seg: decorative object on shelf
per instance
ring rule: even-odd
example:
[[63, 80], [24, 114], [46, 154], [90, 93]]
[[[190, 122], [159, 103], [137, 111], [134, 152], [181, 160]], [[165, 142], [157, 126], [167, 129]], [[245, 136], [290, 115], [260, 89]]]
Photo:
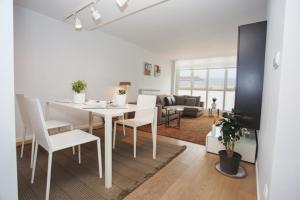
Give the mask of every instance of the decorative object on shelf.
[[118, 92], [119, 93], [115, 95], [114, 104], [117, 106], [124, 106], [126, 103], [127, 94], [126, 96], [126, 90], [122, 89], [119, 89]]
[[220, 169], [225, 173], [230, 175], [234, 175], [238, 173], [241, 156], [239, 153], [234, 152], [234, 146], [235, 142], [237, 142], [242, 134], [242, 129], [241, 124], [248, 119], [236, 110], [233, 109], [231, 112], [227, 112], [223, 113], [222, 117], [217, 124], [217, 126], [221, 126], [221, 132], [222, 134], [218, 139], [225, 147], [226, 150], [223, 150], [219, 151], [220, 165]]
[[151, 76], [152, 66], [152, 64], [145, 62], [144, 65], [144, 75]]
[[159, 77], [161, 73], [161, 67], [158, 65], [154, 65], [154, 75], [155, 77]]
[[217, 98], [213, 97], [212, 100], [213, 101], [212, 105], [212, 109], [216, 109], [217, 105], [216, 104]]
[[72, 83], [72, 90], [74, 91], [73, 100], [74, 103], [78, 103], [78, 104], [86, 102], [85, 101], [85, 94], [84, 92], [87, 88], [87, 83], [83, 80], [77, 80]]

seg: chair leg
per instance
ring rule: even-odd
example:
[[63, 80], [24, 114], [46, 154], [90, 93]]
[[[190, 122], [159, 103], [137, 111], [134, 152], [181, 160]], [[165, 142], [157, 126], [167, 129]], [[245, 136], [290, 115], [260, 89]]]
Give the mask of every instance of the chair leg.
[[34, 155], [35, 149], [36, 139], [35, 141], [35, 137], [33, 134], [32, 142], [31, 153], [31, 157], [30, 168], [34, 167], [33, 166]]
[[115, 149], [115, 145], [116, 135], [116, 128], [117, 124], [118, 123], [114, 122], [114, 126], [113, 137], [113, 149]]
[[27, 129], [25, 126], [23, 135], [22, 140], [22, 144], [21, 149], [20, 158], [23, 158], [23, 154], [25, 141], [26, 137]]
[[81, 164], [81, 145], [78, 145], [78, 163]]
[[[73, 145], [72, 150], [73, 155], [75, 155], [76, 151], [75, 153], [75, 147]], [[75, 129], [74, 128], [73, 125], [70, 125], [70, 129], [71, 131]]]
[[45, 199], [48, 200], [49, 200], [50, 188], [51, 175], [52, 161], [52, 152], [49, 152], [48, 158], [48, 162], [47, 177], [46, 191], [46, 195]]
[[74, 156], [75, 154], [75, 147], [73, 145], [72, 150]]
[[154, 129], [154, 125], [152, 122], [151, 126], [152, 130], [152, 135], [153, 149], [153, 159], [156, 159], [156, 155], [157, 141], [157, 133], [155, 133]]
[[101, 148], [100, 139], [98, 139], [97, 142], [98, 157], [98, 163], [99, 173], [99, 177], [102, 178], [102, 163]]
[[136, 127], [134, 127], [133, 129], [134, 133], [133, 131], [133, 136], [134, 142], [133, 140], [134, 146], [134, 158], [136, 158], [136, 136], [137, 138], [136, 133]]
[[36, 167], [36, 163], [38, 151], [38, 144], [36, 141], [35, 147], [34, 158], [32, 170], [31, 184], [35, 183], [34, 182], [35, 172]]
[[123, 113], [123, 133], [124, 137], [126, 135], [125, 122], [124, 124], [125, 117]]

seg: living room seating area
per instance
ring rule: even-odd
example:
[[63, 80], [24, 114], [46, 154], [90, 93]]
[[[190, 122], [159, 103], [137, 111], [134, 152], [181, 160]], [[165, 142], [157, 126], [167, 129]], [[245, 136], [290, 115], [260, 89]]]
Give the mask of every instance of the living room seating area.
[[[182, 116], [185, 117], [197, 117], [201, 116], [204, 112], [204, 104], [201, 100], [200, 96], [194, 97], [196, 96], [180, 95], [158, 95], [157, 97], [158, 117], [158, 124], [162, 124], [166, 122], [167, 116], [167, 112], [165, 108], [168, 107], [179, 108], [183, 108]], [[169, 114], [169, 120], [173, 120], [179, 117], [175, 114], [176, 110], [171, 110]]]

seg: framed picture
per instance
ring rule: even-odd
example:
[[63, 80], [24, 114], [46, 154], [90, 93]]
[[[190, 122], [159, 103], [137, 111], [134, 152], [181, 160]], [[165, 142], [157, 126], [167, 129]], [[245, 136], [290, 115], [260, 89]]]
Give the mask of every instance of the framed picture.
[[161, 73], [161, 67], [158, 65], [154, 65], [154, 75], [155, 77], [159, 77]]
[[151, 76], [152, 66], [152, 64], [145, 62], [144, 65], [144, 75], [149, 76]]

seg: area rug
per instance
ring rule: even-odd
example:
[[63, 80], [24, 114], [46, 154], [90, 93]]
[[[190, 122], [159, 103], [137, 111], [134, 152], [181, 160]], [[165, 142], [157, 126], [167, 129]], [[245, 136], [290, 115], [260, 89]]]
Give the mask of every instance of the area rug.
[[[173, 159], [185, 150], [186, 146], [180, 146], [159, 141], [157, 144], [157, 160], [152, 160], [152, 142], [151, 138], [140, 134], [137, 139], [137, 158], [133, 159], [133, 154], [132, 137], [129, 130], [125, 137], [121, 133], [117, 135], [116, 148], [113, 152], [113, 186], [109, 189], [105, 189], [104, 182], [104, 178], [99, 179], [98, 172], [97, 155], [96, 142], [85, 144], [81, 146], [82, 162], [79, 166], [77, 160], [77, 156], [72, 156], [72, 148], [53, 153], [52, 177], [51, 182], [50, 199], [61, 200], [103, 200], [122, 199], [126, 196], [141, 184], [156, 173]], [[19, 149], [17, 158], [18, 168], [19, 200], [32, 200], [45, 198], [48, 153], [41, 148], [39, 148], [34, 185], [30, 183], [31, 174], [30, 163], [30, 145], [25, 145], [24, 154], [22, 159], [19, 158], [20, 147]], [[102, 143], [102, 164], [104, 170], [104, 144], [103, 129], [96, 130], [96, 134], [101, 137]]]
[[[181, 124], [179, 129], [175, 128], [168, 128], [163, 124], [158, 126], [157, 130], [159, 135], [165, 136], [173, 138], [190, 142], [198, 144], [205, 145], [206, 141], [206, 136], [211, 130], [212, 125], [214, 121], [215, 121], [220, 118], [218, 117], [212, 117], [207, 115], [209, 114], [205, 114], [197, 118], [187, 118], [185, 117], [181, 118]], [[144, 126], [139, 129], [140, 130], [147, 132], [151, 132], [151, 130], [150, 126]], [[178, 120], [173, 120], [170, 125], [176, 125], [177, 121]]]

